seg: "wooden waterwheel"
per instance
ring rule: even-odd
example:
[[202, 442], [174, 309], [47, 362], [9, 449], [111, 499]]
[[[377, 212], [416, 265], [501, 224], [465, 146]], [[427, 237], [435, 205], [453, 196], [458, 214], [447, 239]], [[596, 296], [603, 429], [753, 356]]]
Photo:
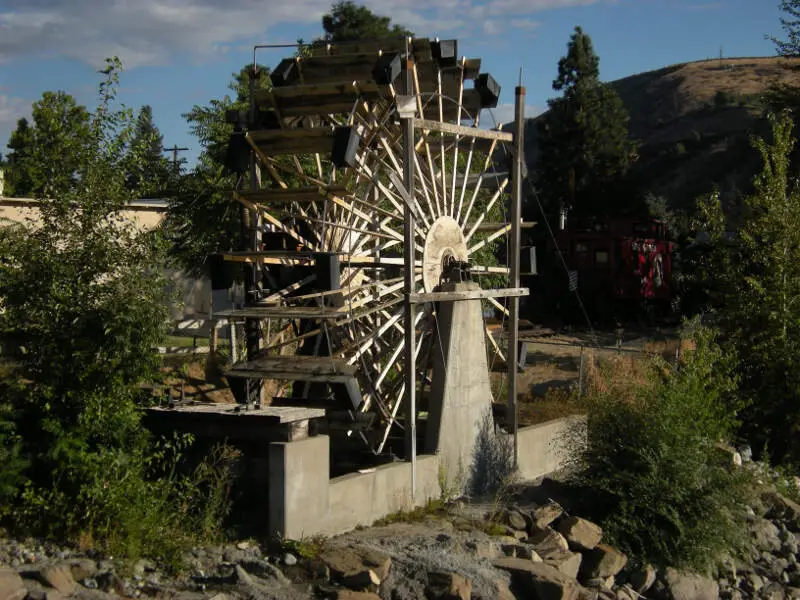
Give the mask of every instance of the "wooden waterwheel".
[[[498, 258], [498, 246], [513, 228], [508, 210], [510, 173], [495, 165], [512, 133], [479, 128], [480, 111], [497, 105], [500, 88], [491, 76], [480, 73], [480, 59], [458, 58], [456, 41], [404, 39], [338, 44], [312, 48], [305, 56], [285, 59], [272, 71], [272, 89], [253, 92], [253, 108], [231, 141], [231, 155], [245, 147], [252, 161], [251, 182], [233, 195], [247, 210], [252, 235], [246, 249], [226, 255], [226, 259], [247, 262], [250, 270], [246, 308], [226, 313], [229, 318], [248, 319], [251, 334], [248, 355], [228, 372], [229, 378], [247, 381], [250, 393], [264, 380], [282, 381], [274, 398], [264, 400], [272, 405], [324, 408], [327, 417], [316, 425], [322, 430], [380, 454], [401, 433], [407, 413], [400, 408], [407, 394], [404, 349], [408, 338], [404, 314], [405, 275], [412, 273], [418, 308], [414, 312], [415, 381], [419, 382], [420, 411], [425, 411], [425, 386], [430, 380], [430, 358], [438, 338], [435, 304], [430, 301], [444, 279], [464, 270], [483, 285], [505, 283], [510, 267]], [[480, 297], [507, 313], [496, 297], [516, 295], [513, 290], [483, 290]], [[404, 135], [403, 118], [413, 114], [413, 136]], [[404, 242], [404, 233], [414, 239], [410, 251]], [[413, 215], [413, 231], [408, 235], [408, 217]], [[414, 184], [407, 190], [410, 172]]]

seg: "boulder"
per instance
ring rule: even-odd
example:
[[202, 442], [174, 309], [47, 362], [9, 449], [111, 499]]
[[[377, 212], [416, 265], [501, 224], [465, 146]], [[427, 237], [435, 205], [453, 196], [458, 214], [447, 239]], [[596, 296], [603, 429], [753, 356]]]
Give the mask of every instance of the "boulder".
[[529, 544], [533, 545], [538, 554], [544, 558], [548, 555], [569, 550], [569, 545], [566, 539], [559, 533], [548, 527], [547, 528], [535, 530], [526, 541]]
[[284, 585], [290, 585], [290, 581], [279, 568], [262, 559], [251, 559], [240, 561], [239, 566], [248, 574], [262, 579], [275, 580]]
[[362, 570], [350, 573], [340, 578], [340, 582], [345, 586], [354, 590], [359, 591], [377, 592], [380, 586], [382, 580], [373, 569], [363, 569]]
[[603, 544], [599, 544], [593, 549], [584, 553], [584, 557], [581, 566], [581, 577], [585, 579], [600, 578], [604, 578], [616, 576], [625, 566], [627, 562], [627, 556], [610, 546]]
[[761, 498], [768, 508], [767, 516], [771, 518], [778, 518], [785, 519], [791, 525], [790, 529], [796, 531], [800, 530], [800, 505], [780, 493], [774, 492], [766, 492]]
[[369, 592], [363, 592], [348, 590], [338, 590], [336, 596], [335, 595], [336, 600], [381, 600], [377, 594]]
[[356, 547], [328, 547], [320, 554], [319, 559], [328, 566], [332, 579], [339, 580], [347, 577], [359, 575], [368, 570], [373, 571], [380, 581], [384, 580], [388, 575], [391, 568], [391, 558], [384, 553], [366, 548]]
[[528, 525], [525, 518], [518, 510], [510, 510], [506, 512], [506, 521], [509, 526], [515, 530], [520, 531], [527, 531]]
[[97, 565], [94, 560], [86, 558], [80, 558], [69, 561], [70, 572], [75, 581], [80, 582], [95, 575], [97, 571]]
[[[473, 553], [479, 558], [483, 558], [492, 559], [497, 558], [500, 552], [500, 545], [490, 540], [470, 540], [465, 543], [466, 548]], [[516, 544], [517, 540], [511, 537], [508, 543]]]
[[436, 571], [428, 573], [428, 591], [431, 596], [438, 600], [471, 600], [472, 586], [472, 581], [463, 576], [455, 573], [447, 572]]
[[57, 564], [55, 565], [47, 565], [37, 569], [34, 574], [34, 578], [46, 586], [56, 590], [63, 595], [70, 595], [77, 585], [72, 575], [71, 569], [68, 564]]
[[5, 568], [0, 568], [0, 599], [7, 600], [22, 600], [27, 596], [28, 592], [24, 585], [21, 577], [13, 569]]
[[529, 560], [512, 558], [504, 558], [493, 561], [494, 567], [511, 573], [512, 585], [522, 592], [540, 600], [577, 600], [581, 588], [575, 579], [564, 574], [552, 566], [542, 563], [535, 563]]
[[773, 523], [767, 519], [763, 518], [757, 518], [750, 525], [750, 532], [754, 546], [762, 550], [766, 550], [770, 552], [776, 552], [780, 550], [782, 543], [780, 537], [780, 529]]
[[657, 573], [654, 567], [650, 565], [644, 565], [632, 571], [628, 577], [628, 582], [635, 591], [639, 594], [643, 594], [651, 588], [655, 582], [657, 577]]
[[559, 524], [558, 530], [566, 539], [570, 547], [579, 550], [592, 550], [601, 541], [603, 532], [599, 526], [587, 520], [573, 516], [562, 520]]
[[533, 522], [533, 526], [540, 529], [548, 526], [561, 516], [563, 513], [563, 509], [557, 502], [551, 501], [546, 504], [537, 508], [532, 511], [531, 516]]
[[545, 564], [555, 567], [557, 570], [571, 578], [577, 578], [581, 566], [582, 558], [582, 554], [567, 551], [550, 555], [544, 560]]
[[664, 577], [665, 594], [668, 600], [717, 600], [719, 597], [719, 587], [716, 581], [710, 578], [697, 574], [680, 572], [672, 568], [667, 568]]

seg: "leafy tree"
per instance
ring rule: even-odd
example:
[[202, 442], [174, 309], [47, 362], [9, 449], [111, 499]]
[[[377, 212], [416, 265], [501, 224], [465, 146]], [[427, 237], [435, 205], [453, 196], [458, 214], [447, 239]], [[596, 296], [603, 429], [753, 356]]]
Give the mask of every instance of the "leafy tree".
[[[238, 240], [241, 227], [240, 212], [232, 201], [230, 191], [237, 184], [237, 177], [226, 169], [225, 162], [230, 137], [235, 127], [225, 120], [227, 110], [249, 111], [249, 94], [250, 76], [253, 71], [252, 65], [247, 65], [233, 75], [228, 87], [234, 93], [219, 99], [214, 99], [205, 105], [195, 105], [184, 117], [188, 121], [191, 131], [198, 139], [202, 147], [197, 165], [193, 171], [181, 178], [179, 186], [172, 200], [165, 226], [169, 233], [171, 244], [171, 253], [184, 269], [194, 274], [207, 274], [207, 256], [217, 252], [232, 249]], [[256, 89], [267, 89], [271, 85], [268, 68], [258, 64], [255, 79]]]
[[635, 146], [628, 134], [628, 114], [616, 92], [608, 85], [599, 81], [599, 59], [595, 52], [590, 37], [577, 26], [569, 41], [567, 54], [559, 60], [558, 75], [553, 82], [553, 90], [563, 92], [563, 96], [548, 101], [549, 110], [539, 123], [541, 158], [538, 173], [538, 184], [546, 204], [545, 210], [553, 214], [562, 207], [577, 212], [624, 209], [630, 205], [630, 200], [615, 193], [634, 156]]
[[324, 15], [322, 19], [322, 24], [325, 34], [316, 41], [326, 43], [376, 39], [390, 37], [413, 36], [413, 33], [404, 27], [396, 24], [391, 24], [391, 18], [377, 15], [367, 8], [349, 0], [338, 2], [332, 5], [331, 12]]
[[139, 197], [147, 197], [164, 193], [168, 185], [170, 170], [168, 161], [163, 155], [163, 138], [153, 121], [152, 108], [148, 105], [144, 105], [140, 110], [137, 116], [133, 135], [130, 146], [135, 151], [131, 154], [142, 158], [138, 161], [132, 161], [127, 167], [128, 176], [127, 180], [129, 188], [135, 191]]
[[[129, 149], [135, 132], [132, 112], [114, 108], [120, 63], [109, 59], [97, 108], [89, 115], [63, 95], [49, 94], [34, 108], [35, 142], [26, 160], [39, 194], [39, 223], [20, 223], [0, 229], [0, 341], [4, 356], [14, 359], [9, 371], [0, 377], [0, 435], [4, 448], [0, 470], [0, 493], [9, 512], [8, 525], [61, 536], [88, 536], [116, 553], [135, 556], [144, 551], [173, 559], [176, 544], [185, 541], [195, 504], [180, 491], [183, 483], [161, 469], [165, 464], [141, 423], [138, 407], [143, 393], [137, 384], [155, 375], [159, 360], [155, 348], [164, 338], [169, 314], [163, 266], [163, 247], [157, 232], [138, 232], [120, 213], [135, 194], [126, 184], [125, 164], [142, 165], [146, 159], [143, 147]], [[183, 513], [172, 507], [183, 505], [190, 509]]]
[[800, 186], [790, 167], [790, 158], [795, 142], [792, 136], [792, 122], [787, 113], [772, 117], [772, 142], [757, 138], [752, 142], [763, 158], [763, 170], [754, 180], [755, 193], [746, 198], [741, 223], [731, 235], [726, 234], [726, 219], [717, 193], [699, 204], [699, 226], [711, 235], [712, 247], [697, 273], [711, 291], [711, 299], [717, 321], [726, 341], [737, 353], [740, 367], [743, 393], [750, 397], [752, 403], [743, 420], [743, 433], [754, 443], [756, 451], [766, 449], [778, 461], [800, 461], [800, 446], [797, 435], [800, 425], [800, 275]]
[[780, 39], [773, 36], [768, 37], [775, 45], [777, 51], [780, 56], [791, 57], [795, 57], [800, 56], [800, 0], [782, 0], [780, 6], [781, 11], [785, 14], [780, 20], [783, 29], [786, 35], [786, 39]]

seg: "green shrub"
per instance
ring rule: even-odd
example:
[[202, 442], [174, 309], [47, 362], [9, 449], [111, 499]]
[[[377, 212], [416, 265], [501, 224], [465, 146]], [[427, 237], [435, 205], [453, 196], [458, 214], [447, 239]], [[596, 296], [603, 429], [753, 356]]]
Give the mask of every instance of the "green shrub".
[[681, 365], [677, 370], [659, 358], [653, 362], [649, 380], [621, 393], [612, 388], [591, 397], [588, 418], [588, 443], [580, 456], [581, 470], [575, 477], [577, 483], [586, 487], [591, 495], [591, 516], [601, 523], [610, 542], [637, 559], [703, 571], [713, 567], [729, 552], [735, 552], [742, 542], [742, 529], [738, 518], [750, 488], [749, 477], [743, 470], [734, 469], [717, 444], [729, 438], [736, 425], [737, 404], [734, 398], [735, 385], [731, 361], [715, 342], [715, 335], [707, 329], [697, 327], [690, 333], [695, 349], [684, 353]]

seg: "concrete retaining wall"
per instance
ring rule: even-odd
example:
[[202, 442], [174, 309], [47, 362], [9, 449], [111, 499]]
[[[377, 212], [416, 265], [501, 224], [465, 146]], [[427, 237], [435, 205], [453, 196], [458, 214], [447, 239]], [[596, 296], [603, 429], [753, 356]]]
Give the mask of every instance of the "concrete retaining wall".
[[[297, 441], [271, 444], [269, 454], [269, 534], [279, 533], [285, 537], [296, 539], [317, 534], [334, 535], [350, 530], [360, 525], [369, 525], [386, 515], [424, 505], [430, 500], [440, 497], [439, 469], [440, 457], [435, 455], [421, 455], [417, 461], [417, 495], [411, 500], [411, 464], [404, 461], [381, 466], [362, 473], [354, 473], [332, 479], [328, 479], [329, 461], [329, 438], [321, 435]], [[519, 451], [519, 473], [522, 480], [534, 479], [556, 471], [565, 465], [572, 439], [585, 439], [585, 417], [568, 417], [537, 425], [523, 428], [518, 431]]]

